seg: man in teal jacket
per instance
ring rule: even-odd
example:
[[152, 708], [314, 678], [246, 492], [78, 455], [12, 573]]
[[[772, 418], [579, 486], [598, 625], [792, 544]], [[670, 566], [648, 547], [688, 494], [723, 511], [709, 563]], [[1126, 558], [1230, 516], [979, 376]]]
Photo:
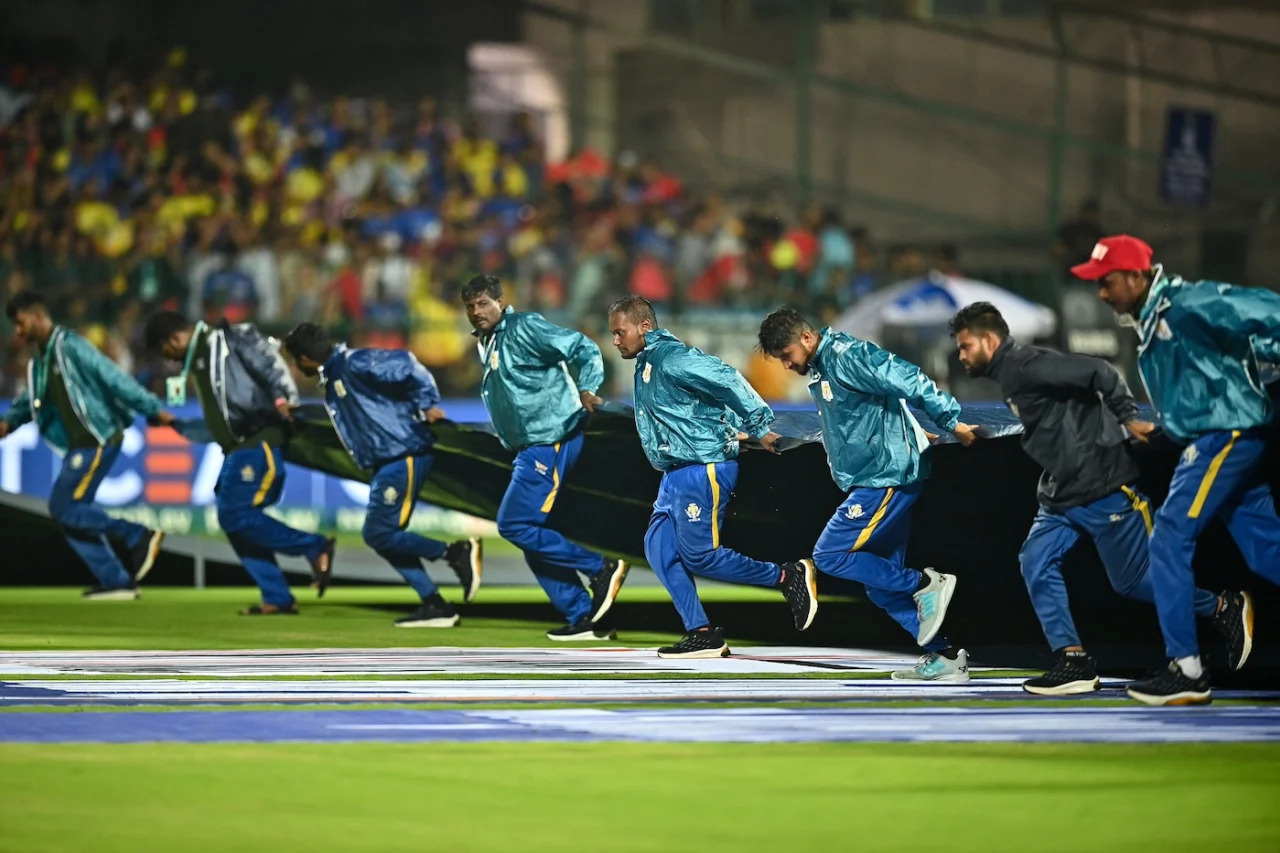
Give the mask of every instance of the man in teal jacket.
[[[98, 580], [98, 585], [84, 593], [87, 599], [137, 599], [137, 584], [151, 571], [164, 534], [127, 521], [113, 519], [92, 502], [97, 490], [120, 452], [123, 433], [138, 412], [167, 425], [174, 421], [159, 401], [79, 335], [53, 323], [41, 296], [28, 290], [11, 297], [5, 309], [18, 337], [35, 348], [28, 366], [26, 386], [0, 424], [0, 440], [18, 427], [34, 419], [44, 439], [65, 457], [49, 499], [49, 514], [62, 528], [70, 545]], [[129, 550], [131, 572], [126, 571], [107, 540], [121, 541]]]
[[[1195, 623], [1192, 559], [1197, 539], [1213, 517], [1221, 517], [1252, 571], [1280, 585], [1280, 521], [1259, 464], [1266, 446], [1260, 429], [1272, 420], [1272, 406], [1262, 382], [1261, 363], [1280, 363], [1280, 295], [1264, 289], [1239, 287], [1211, 281], [1188, 282], [1152, 265], [1152, 247], [1135, 237], [1120, 235], [1101, 239], [1088, 262], [1072, 268], [1077, 277], [1098, 282], [1099, 297], [1119, 313], [1136, 319], [1139, 335], [1139, 370], [1163, 432], [1185, 448], [1173, 476], [1167, 498], [1157, 513], [1150, 542], [1150, 571], [1160, 624], [1171, 662], [1165, 671], [1128, 687], [1129, 696], [1151, 705], [1203, 704], [1212, 701], [1209, 680], [1199, 652]], [[1231, 667], [1238, 667], [1249, 654], [1254, 614], [1248, 593], [1228, 593], [1240, 615], [1232, 630], [1240, 632], [1244, 643], [1232, 643]]]
[[682, 342], [658, 325], [652, 306], [640, 296], [628, 296], [611, 306], [609, 320], [615, 346], [624, 359], [635, 360], [635, 418], [641, 444], [651, 464], [663, 474], [644, 544], [646, 559], [670, 594], [687, 632], [682, 640], [657, 652], [663, 658], [707, 658], [730, 654], [721, 629], [712, 626], [698, 598], [693, 576], [779, 589], [792, 610], [796, 627], [804, 631], [812, 622], [818, 607], [815, 566], [810, 560], [779, 564], [754, 560], [721, 545], [720, 532], [727, 504], [737, 481], [740, 439], [755, 439], [773, 453], [779, 436], [771, 430], [773, 412], [738, 372], [720, 360]]
[[794, 309], [784, 307], [767, 316], [759, 331], [759, 347], [788, 369], [809, 377], [809, 390], [818, 409], [833, 479], [848, 495], [828, 523], [815, 546], [814, 559], [822, 572], [864, 583], [869, 599], [887, 611], [925, 651], [914, 668], [893, 673], [895, 679], [968, 682], [967, 652], [939, 635], [956, 583], [956, 577], [927, 568], [922, 571], [904, 567], [912, 509], [930, 472], [929, 438], [906, 406], [911, 402], [926, 411], [940, 427], [968, 446], [976, 439], [972, 427], [959, 422], [960, 405], [915, 366], [872, 344], [826, 328], [819, 332]]
[[[614, 639], [617, 634], [604, 621], [627, 575], [628, 565], [579, 546], [546, 526], [561, 484], [580, 456], [584, 441], [582, 430], [590, 412], [602, 401], [595, 393], [603, 382], [603, 363], [597, 345], [580, 332], [553, 325], [536, 312], [516, 312], [506, 304], [500, 280], [488, 275], [474, 277], [463, 290], [462, 299], [477, 340], [484, 373], [481, 393], [493, 426], [504, 447], [517, 452], [510, 484], [497, 513], [498, 534], [524, 551], [526, 561], [556, 609], [566, 618], [566, 626], [547, 632], [548, 639], [563, 641]], [[584, 587], [579, 575], [588, 577], [591, 595]]]

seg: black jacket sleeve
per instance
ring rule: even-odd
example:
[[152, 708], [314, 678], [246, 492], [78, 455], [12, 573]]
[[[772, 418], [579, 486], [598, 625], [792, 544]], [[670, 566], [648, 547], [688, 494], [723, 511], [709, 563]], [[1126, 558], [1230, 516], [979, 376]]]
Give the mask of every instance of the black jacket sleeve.
[[256, 381], [271, 391], [274, 399], [287, 401], [291, 405], [297, 405], [299, 401], [298, 390], [285, 363], [272, 339], [265, 337], [253, 326], [246, 324], [233, 327], [228, 335], [229, 345], [233, 347], [246, 370]]
[[1027, 388], [1076, 390], [1096, 393], [1121, 424], [1137, 419], [1139, 413], [1136, 402], [1127, 384], [1115, 368], [1102, 359], [1084, 355], [1042, 351], [1035, 357], [1024, 362], [1019, 371], [1020, 384]]

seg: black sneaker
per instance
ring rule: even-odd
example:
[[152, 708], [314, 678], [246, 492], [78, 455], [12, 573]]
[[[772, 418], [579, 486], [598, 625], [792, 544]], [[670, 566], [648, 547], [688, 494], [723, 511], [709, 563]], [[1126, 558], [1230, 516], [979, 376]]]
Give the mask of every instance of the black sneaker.
[[322, 598], [330, 583], [332, 578], [334, 556], [337, 540], [333, 537], [327, 537], [325, 549], [314, 560], [310, 561], [313, 577], [312, 587], [317, 591], [317, 598]]
[[1236, 592], [1224, 591], [1221, 595], [1223, 604], [1212, 618], [1213, 624], [1223, 636], [1228, 650], [1228, 661], [1231, 669], [1238, 670], [1242, 668], [1250, 655], [1253, 643], [1254, 615], [1252, 598], [1248, 592]]
[[591, 621], [585, 618], [574, 624], [565, 626], [547, 632], [546, 635], [549, 640], [567, 642], [608, 640], [617, 640], [617, 631], [607, 624]]
[[165, 535], [163, 531], [148, 529], [140, 542], [129, 551], [130, 567], [132, 571], [135, 584], [140, 583], [147, 575], [153, 567]]
[[112, 600], [134, 600], [140, 598], [140, 591], [136, 585], [119, 588], [105, 588], [97, 586], [82, 592], [82, 598], [86, 600], [97, 600], [101, 601]]
[[611, 608], [628, 574], [629, 566], [624, 560], [606, 559], [603, 569], [589, 579], [592, 598], [592, 609], [587, 619], [591, 622], [598, 622], [604, 618]]
[[290, 604], [282, 606], [270, 604], [259, 604], [251, 606], [245, 610], [239, 612], [241, 616], [266, 616], [289, 615], [299, 615], [299, 610], [295, 602]]
[[1100, 680], [1097, 674], [1095, 659], [1084, 652], [1070, 652], [1060, 651], [1054, 665], [1042, 675], [1025, 681], [1022, 686], [1025, 691], [1036, 695], [1057, 696], [1089, 693], [1099, 690]]
[[659, 648], [658, 653], [659, 658], [686, 658], [690, 659], [726, 657], [731, 653], [724, 639], [722, 629], [718, 628], [688, 632], [681, 640], [673, 645]]
[[410, 614], [395, 621], [395, 626], [405, 628], [444, 628], [456, 626], [460, 621], [460, 617], [455, 608], [438, 595], [424, 602]]
[[483, 564], [483, 547], [481, 538], [473, 537], [467, 540], [455, 541], [448, 546], [445, 553], [445, 560], [455, 573], [463, 590], [463, 602], [471, 602], [481, 585]]
[[1183, 673], [1176, 661], [1170, 661], [1168, 667], [1146, 679], [1134, 682], [1127, 688], [1128, 695], [1136, 700], [1152, 706], [1175, 705], [1195, 705], [1208, 704], [1213, 700], [1207, 671], [1198, 679], [1190, 678]]
[[817, 586], [816, 580], [817, 570], [812, 560], [805, 559], [781, 565], [786, 577], [779, 587], [793, 614], [796, 628], [801, 631], [806, 630], [812, 624], [818, 609]]

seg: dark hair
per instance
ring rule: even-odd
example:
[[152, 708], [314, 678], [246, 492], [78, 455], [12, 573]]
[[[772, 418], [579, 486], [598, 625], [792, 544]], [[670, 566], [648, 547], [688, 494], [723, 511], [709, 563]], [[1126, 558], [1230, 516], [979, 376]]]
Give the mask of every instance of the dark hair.
[[633, 323], [638, 324], [647, 320], [656, 329], [658, 325], [655, 311], [651, 303], [643, 297], [632, 294], [619, 299], [610, 306], [608, 316], [620, 313], [624, 315]]
[[762, 323], [759, 331], [758, 342], [759, 349], [768, 356], [778, 357], [782, 350], [793, 343], [805, 331], [814, 331], [813, 327], [796, 308], [785, 306], [777, 309], [767, 316]]
[[6, 303], [6, 315], [10, 321], [15, 321], [18, 313], [35, 309], [48, 310], [44, 299], [39, 293], [29, 290], [24, 290], [13, 295]]
[[496, 301], [503, 296], [503, 288], [499, 278], [492, 275], [479, 275], [474, 277], [463, 287], [461, 296], [464, 302], [468, 301], [482, 295], [487, 295]]
[[960, 331], [968, 331], [978, 335], [993, 331], [1002, 342], [1009, 336], [1009, 327], [997, 308], [989, 302], [976, 302], [962, 308], [952, 319], [949, 324], [949, 330], [953, 339]]
[[175, 334], [185, 329], [190, 325], [184, 316], [175, 311], [162, 310], [154, 313], [148, 317], [145, 325], [143, 338], [146, 349], [151, 352], [159, 352], [162, 346]]
[[283, 346], [294, 358], [305, 357], [319, 363], [323, 364], [333, 352], [333, 347], [328, 334], [321, 326], [310, 322], [303, 322], [293, 329], [284, 339]]

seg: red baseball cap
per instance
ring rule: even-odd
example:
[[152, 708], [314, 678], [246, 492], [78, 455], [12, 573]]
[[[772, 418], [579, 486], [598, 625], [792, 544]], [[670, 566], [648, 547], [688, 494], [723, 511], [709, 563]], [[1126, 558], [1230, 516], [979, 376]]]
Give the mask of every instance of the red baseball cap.
[[1153, 252], [1152, 248], [1142, 240], [1129, 235], [1117, 235], [1103, 238], [1095, 245], [1089, 261], [1072, 267], [1071, 272], [1080, 279], [1093, 281], [1098, 280], [1115, 271], [1143, 271], [1151, 269]]

